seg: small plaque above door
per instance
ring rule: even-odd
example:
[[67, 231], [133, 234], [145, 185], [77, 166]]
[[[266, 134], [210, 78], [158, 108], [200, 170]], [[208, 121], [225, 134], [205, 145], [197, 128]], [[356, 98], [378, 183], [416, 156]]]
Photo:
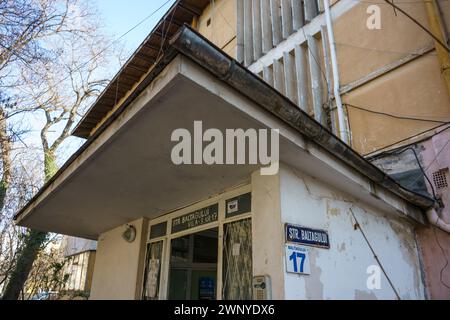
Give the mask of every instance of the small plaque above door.
[[248, 193], [226, 200], [226, 218], [228, 218], [247, 213], [251, 212], [251, 193]]

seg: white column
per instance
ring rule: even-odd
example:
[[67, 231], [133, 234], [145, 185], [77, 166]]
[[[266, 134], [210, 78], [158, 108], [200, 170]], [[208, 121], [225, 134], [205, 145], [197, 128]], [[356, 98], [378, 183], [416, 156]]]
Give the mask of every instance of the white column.
[[278, 60], [274, 60], [273, 65], [273, 66], [274, 88], [280, 92], [280, 93], [285, 94], [284, 77], [284, 69], [282, 64], [283, 63]]
[[309, 56], [309, 60], [311, 83], [312, 95], [314, 115], [315, 119], [324, 125], [323, 108], [322, 80], [322, 77], [319, 52], [317, 44], [317, 40], [312, 36], [307, 35], [307, 40]]
[[331, 121], [331, 129], [333, 133], [337, 134], [337, 130], [335, 121], [334, 114], [331, 110], [331, 97], [332, 87], [331, 70], [329, 52], [328, 43], [328, 39], [326, 31], [326, 28], [323, 24], [321, 27], [321, 39], [323, 52], [324, 68], [327, 90], [326, 98], [327, 104], [327, 108], [330, 115]]
[[[270, 7], [270, 0], [261, 0], [261, 15], [262, 37], [262, 50], [264, 54], [268, 53], [273, 47], [273, 43], [272, 20], [271, 16]], [[237, 3], [241, 1], [237, 0]]]
[[254, 61], [253, 42], [253, 34], [252, 11], [252, 0], [242, 0], [244, 3], [244, 65], [248, 66]]
[[288, 52], [283, 52], [284, 71], [285, 87], [286, 95], [290, 100], [296, 102], [295, 81], [294, 68], [294, 64], [292, 55]]
[[306, 67], [306, 56], [303, 49], [300, 45], [295, 45], [295, 58], [297, 81], [297, 85], [298, 105], [303, 111], [307, 111], [308, 99], [308, 85]]
[[253, 38], [253, 44], [254, 56], [254, 60], [256, 60], [260, 58], [262, 54], [262, 38], [261, 15], [261, 4], [260, 0], [253, 0], [252, 3], [252, 10]]
[[304, 1], [305, 9], [305, 20], [308, 22], [312, 21], [314, 17], [316, 17], [318, 12], [317, 11], [317, 5], [316, 0], [306, 0]]
[[292, 13], [291, 0], [282, 0], [281, 2], [282, 22], [282, 30], [283, 38], [285, 39], [289, 37], [292, 34], [293, 30], [292, 17]]
[[263, 69], [263, 77], [264, 81], [273, 87], [274, 86], [274, 82], [273, 71], [270, 67], [266, 66], [264, 66]]
[[303, 4], [301, 0], [291, 0], [292, 2], [293, 23], [293, 29], [296, 30], [300, 29], [304, 24], [304, 11]]
[[236, 1], [237, 23], [237, 50], [236, 54], [237, 60], [238, 61], [242, 63], [244, 60], [244, 2], [240, 0], [239, 0], [237, 1]]
[[279, 44], [282, 40], [281, 23], [280, 1], [281, 0], [270, 0], [271, 12], [272, 25], [273, 41], [273, 45], [275, 46]]

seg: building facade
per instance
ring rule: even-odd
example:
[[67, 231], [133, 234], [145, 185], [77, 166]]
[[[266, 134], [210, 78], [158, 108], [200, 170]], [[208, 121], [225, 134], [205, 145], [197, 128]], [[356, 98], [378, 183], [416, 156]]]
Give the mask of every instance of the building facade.
[[[449, 273], [444, 268], [450, 245], [448, 233], [448, 131], [450, 94], [447, 90], [445, 60], [433, 38], [401, 13], [405, 11], [415, 17], [426, 28], [431, 28], [438, 17], [441, 37], [448, 46], [449, 4], [445, 1], [402, 3], [393, 7], [384, 1], [362, 2], [350, 0], [331, 1], [261, 0], [178, 0], [107, 87], [73, 133], [88, 141], [16, 217], [19, 225], [91, 239], [98, 241], [90, 299], [412, 299], [449, 298]], [[223, 162], [230, 150], [223, 150], [222, 161], [205, 163], [195, 157], [195, 142], [192, 162], [182, 164], [173, 162], [174, 133], [178, 128], [201, 136], [200, 149], [212, 142], [197, 125], [200, 121], [217, 138], [231, 129], [242, 129], [243, 150], [272, 129], [277, 129], [278, 140], [271, 140], [272, 150], [280, 155], [272, 164], [279, 168], [271, 174], [262, 174], [266, 163]], [[236, 160], [234, 145], [231, 160]]]
[[74, 295], [80, 295], [88, 297], [91, 289], [93, 272], [94, 268], [96, 251], [97, 245], [96, 241], [89, 240], [68, 236], [63, 237], [62, 249], [61, 247], [65, 261], [63, 273], [68, 276], [63, 289], [65, 294]]

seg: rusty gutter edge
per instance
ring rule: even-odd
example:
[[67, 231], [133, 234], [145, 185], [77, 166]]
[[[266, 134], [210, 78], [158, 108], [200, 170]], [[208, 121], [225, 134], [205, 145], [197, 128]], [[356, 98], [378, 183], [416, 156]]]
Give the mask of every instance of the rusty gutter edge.
[[228, 84], [236, 90], [288, 124], [301, 133], [338, 157], [351, 167], [374, 182], [384, 187], [400, 197], [421, 208], [426, 209], [439, 206], [436, 201], [403, 187], [378, 168], [366, 160], [327, 129], [320, 124], [283, 95], [277, 91], [213, 44], [188, 26], [184, 25], [176, 35], [171, 39], [170, 44], [183, 54], [205, 68], [215, 76]]

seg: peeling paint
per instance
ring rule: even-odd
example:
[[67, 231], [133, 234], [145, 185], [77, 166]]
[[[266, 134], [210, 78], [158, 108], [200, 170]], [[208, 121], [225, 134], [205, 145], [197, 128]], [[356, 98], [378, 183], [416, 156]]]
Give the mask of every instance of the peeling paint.
[[316, 264], [316, 257], [318, 253], [317, 250], [310, 250], [310, 261], [311, 267], [310, 265], [311, 274], [305, 278], [305, 283], [306, 295], [307, 299], [322, 300], [325, 298], [323, 296], [324, 286], [321, 280], [322, 269]]
[[[280, 176], [283, 221], [296, 224], [326, 229], [329, 233], [331, 246], [329, 250], [313, 248], [310, 252], [311, 275], [296, 277], [290, 274], [285, 275], [286, 297], [297, 299], [355, 299], [395, 299], [391, 286], [382, 273], [381, 288], [372, 292], [367, 287], [367, 267], [378, 264], [359, 229], [354, 230], [353, 226], [355, 222], [349, 212], [350, 207], [354, 210], [361, 227], [397, 291], [403, 299], [423, 299], [423, 284], [420, 279], [417, 249], [414, 244], [413, 233], [414, 224], [405, 220], [396, 218], [392, 211], [383, 211], [330, 188], [327, 184], [314, 179], [304, 173], [281, 167]], [[303, 186], [306, 182], [308, 187]]]
[[332, 206], [329, 200], [326, 201], [327, 211], [327, 215], [333, 217], [335, 217], [340, 216], [341, 212], [340, 209], [336, 207], [332, 207]]
[[343, 243], [341, 243], [338, 247], [338, 251], [340, 252], [344, 252], [346, 249], [346, 245], [344, 241]]
[[414, 264], [416, 272], [414, 272], [414, 287], [416, 295], [420, 295], [419, 291], [421, 279], [420, 276], [420, 262], [418, 256], [418, 249], [416, 246], [414, 238], [415, 237], [411, 238], [410, 229], [405, 228], [404, 225], [400, 224], [398, 221], [389, 219], [391, 220], [386, 220], [399, 238], [400, 244], [406, 250], [401, 250], [401, 251], [406, 262], [410, 264]]

